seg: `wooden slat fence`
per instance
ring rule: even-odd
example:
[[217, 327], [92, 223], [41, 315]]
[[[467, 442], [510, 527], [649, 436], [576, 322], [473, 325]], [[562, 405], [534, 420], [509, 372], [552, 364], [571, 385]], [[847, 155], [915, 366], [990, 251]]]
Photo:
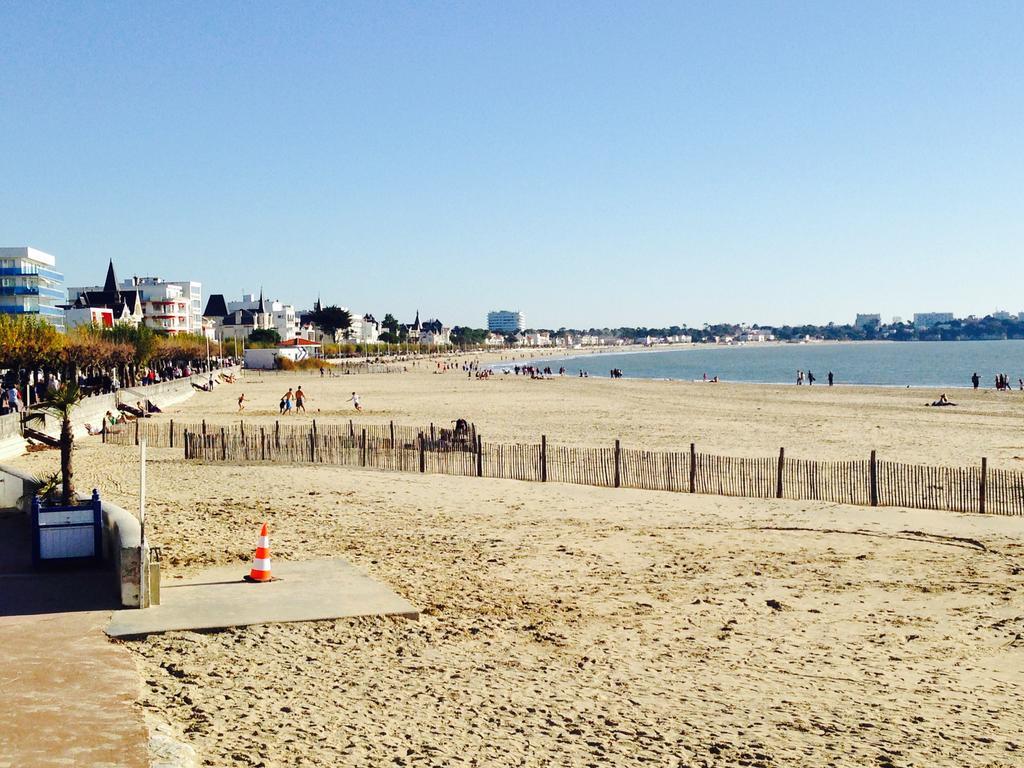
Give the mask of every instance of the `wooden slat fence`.
[[786, 457], [752, 458], [715, 455], [696, 451], [646, 451], [620, 447], [588, 448], [549, 444], [544, 436], [540, 443], [504, 444], [483, 442], [473, 425], [457, 435], [446, 426], [413, 427], [389, 424], [293, 422], [215, 424], [203, 422], [141, 420], [105, 432], [104, 441], [128, 445], [142, 439], [155, 446], [181, 447], [188, 459], [211, 462], [228, 461], [282, 463], [309, 463], [413, 472], [683, 492], [766, 499], [773, 498], [1024, 516], [1024, 472], [988, 469], [986, 460], [974, 467], [924, 466], [875, 459], [842, 461], [819, 461]]

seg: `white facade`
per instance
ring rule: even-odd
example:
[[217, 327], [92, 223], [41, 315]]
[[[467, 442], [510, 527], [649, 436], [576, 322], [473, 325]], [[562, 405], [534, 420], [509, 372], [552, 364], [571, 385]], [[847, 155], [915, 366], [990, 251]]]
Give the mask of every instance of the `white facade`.
[[202, 317], [203, 308], [202, 283], [195, 281], [171, 281], [171, 284], [179, 286], [182, 290], [182, 296], [189, 300], [190, 304], [190, 312], [191, 316], [189, 326], [189, 333], [201, 333], [203, 328]]
[[521, 336], [518, 345], [532, 347], [543, 347], [552, 346], [552, 341], [548, 332], [535, 331], [531, 333], [526, 333]]
[[441, 331], [429, 330], [421, 333], [419, 343], [432, 346], [446, 346], [451, 344], [450, 329], [442, 327]]
[[955, 319], [953, 313], [947, 312], [931, 312], [929, 313], [914, 313], [913, 318], [913, 325], [917, 328], [928, 328], [938, 324], [951, 322]]
[[[264, 309], [271, 317], [270, 327], [277, 331], [282, 341], [286, 341], [296, 338], [299, 334], [299, 326], [298, 317], [293, 305], [285, 304], [277, 300], [264, 300]], [[254, 294], [243, 294], [240, 300], [227, 302], [227, 310], [232, 313], [242, 310], [255, 312], [259, 309], [260, 297]]]
[[114, 323], [112, 310], [108, 308], [100, 308], [86, 307], [84, 308], [69, 308], [64, 311], [65, 327], [69, 329], [80, 326], [112, 327]]
[[522, 312], [505, 310], [488, 311], [487, 320], [487, 326], [488, 330], [507, 334], [522, 331], [525, 327], [525, 318]]
[[201, 324], [197, 329], [193, 325], [191, 299], [183, 295], [183, 290], [179, 284], [165, 282], [159, 278], [149, 277], [133, 277], [122, 282], [122, 289], [139, 291], [142, 301], [143, 323], [151, 328], [165, 331], [170, 334], [201, 332]]
[[363, 315], [350, 311], [351, 317], [351, 324], [347, 335], [348, 339], [354, 342], [364, 344], [378, 342], [380, 333], [380, 323], [372, 319], [371, 315]]

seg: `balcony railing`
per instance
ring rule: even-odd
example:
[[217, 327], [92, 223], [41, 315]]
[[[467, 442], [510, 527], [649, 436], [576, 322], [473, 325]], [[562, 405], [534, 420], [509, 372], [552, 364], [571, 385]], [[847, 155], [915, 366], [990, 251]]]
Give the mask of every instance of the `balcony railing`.
[[64, 282], [64, 274], [42, 267], [26, 267], [4, 267], [0, 268], [0, 276], [40, 276], [55, 281], [60, 282]]
[[0, 286], [0, 296], [40, 296], [62, 300], [65, 300], [65, 292], [60, 290], [48, 288], [40, 286]]

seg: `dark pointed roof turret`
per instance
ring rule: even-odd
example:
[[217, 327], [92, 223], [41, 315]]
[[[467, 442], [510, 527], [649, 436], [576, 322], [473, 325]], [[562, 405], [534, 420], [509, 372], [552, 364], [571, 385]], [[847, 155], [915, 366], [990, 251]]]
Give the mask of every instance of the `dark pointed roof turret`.
[[118, 292], [117, 282], [113, 264], [111, 259], [108, 264], [108, 268], [104, 285], [104, 291], [114, 293]]

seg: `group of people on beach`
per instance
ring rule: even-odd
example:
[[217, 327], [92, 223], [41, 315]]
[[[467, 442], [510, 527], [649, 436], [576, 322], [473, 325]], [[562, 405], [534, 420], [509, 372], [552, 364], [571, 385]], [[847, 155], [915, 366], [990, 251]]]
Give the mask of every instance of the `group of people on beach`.
[[[806, 381], [809, 387], [817, 380], [812, 371], [808, 369], [806, 373]], [[796, 385], [803, 385], [805, 380], [805, 375], [803, 370], [798, 370], [796, 377]], [[830, 370], [827, 374], [827, 382], [830, 387], [834, 385], [834, 373]]]
[[[998, 391], [1012, 391], [1013, 388], [1009, 376], [1005, 373], [997, 373], [995, 376], [995, 389]], [[971, 377], [971, 382], [974, 390], [979, 389], [981, 380], [979, 375], [975, 370]], [[1019, 391], [1024, 391], [1024, 378], [1018, 378]]]
[[[284, 415], [306, 411], [305, 404], [308, 398], [300, 385], [296, 388], [288, 388], [287, 392], [282, 395], [279, 404], [279, 414]], [[353, 403], [354, 410], [361, 412], [362, 410], [359, 395], [353, 391], [350, 398], [345, 401]], [[238, 411], [242, 412], [245, 407], [246, 398], [244, 392], [238, 397]]]

